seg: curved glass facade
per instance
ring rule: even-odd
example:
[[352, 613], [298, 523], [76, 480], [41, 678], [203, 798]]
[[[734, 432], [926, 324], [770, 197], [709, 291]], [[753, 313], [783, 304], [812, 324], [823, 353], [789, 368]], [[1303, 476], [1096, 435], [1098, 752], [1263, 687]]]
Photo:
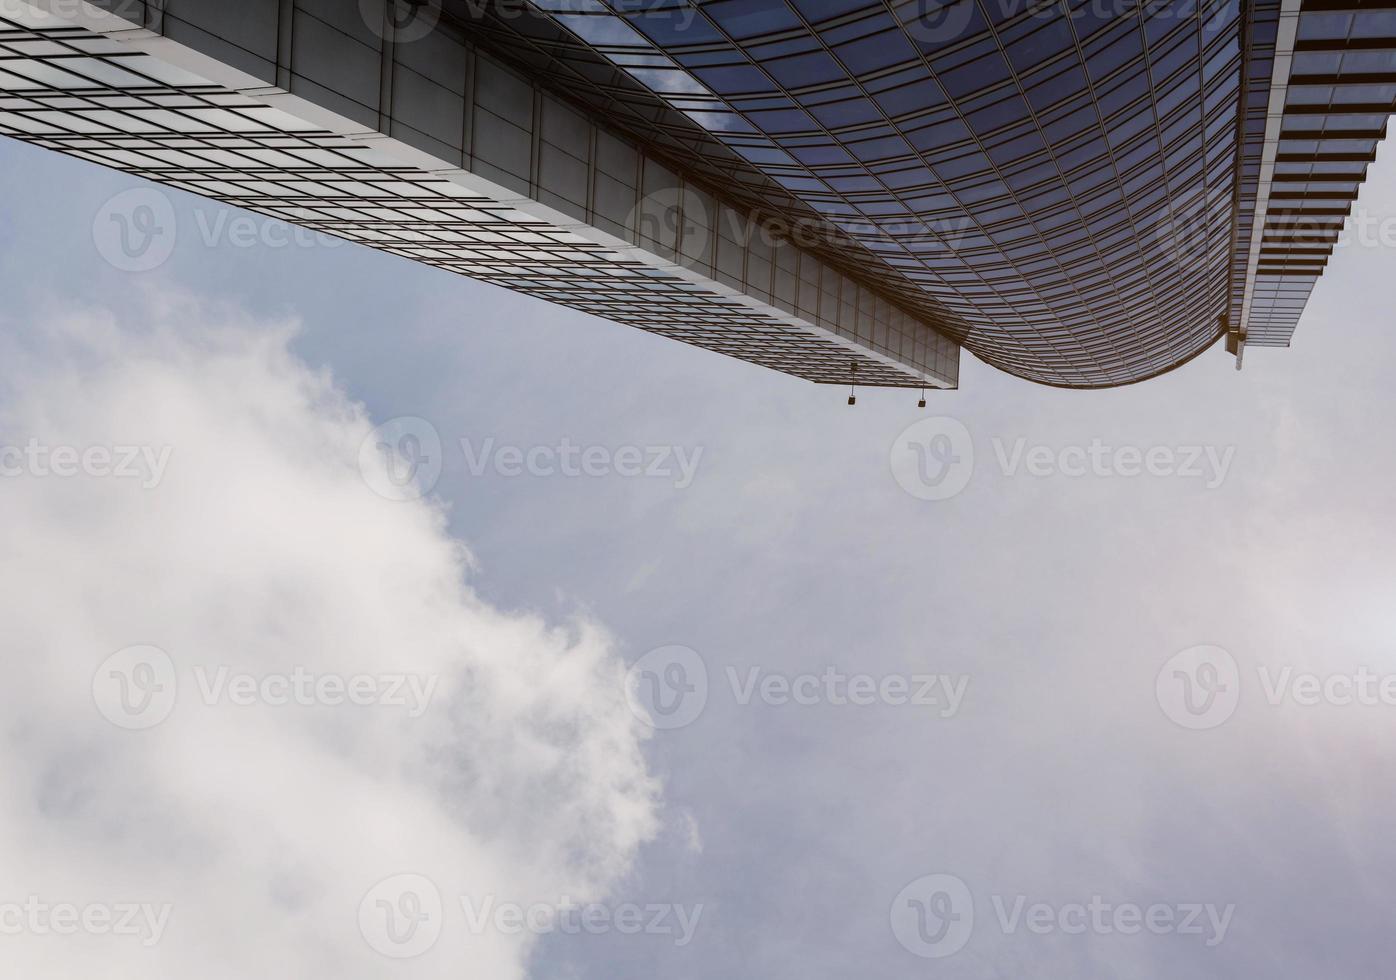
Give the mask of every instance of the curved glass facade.
[[[45, 13], [58, 0], [14, 0], [25, 19], [0, 28], [0, 132], [816, 381], [895, 387], [954, 387], [961, 345], [996, 367], [1039, 383], [1086, 389], [1138, 382], [1178, 367], [1222, 337], [1239, 359], [1248, 346], [1286, 346], [1343, 230], [1396, 101], [1396, 0], [358, 0], [93, 0]], [[181, 84], [111, 67], [133, 59], [168, 59]], [[401, 196], [436, 200], [434, 207], [399, 207]], [[88, 68], [91, 50], [116, 61]]]
[[1090, 0], [1070, 6], [1005, 0], [875, 2], [852, 0], [725, 0], [695, 5], [646, 0], [534, 0], [533, 4], [833, 225], [894, 277], [921, 295], [920, 314], [984, 359], [1019, 376], [1050, 384], [1089, 388], [1134, 382], [1173, 368], [1212, 344], [1225, 329], [1234, 215], [1243, 25], [1236, 0], [1137, 4], [1123, 0]]

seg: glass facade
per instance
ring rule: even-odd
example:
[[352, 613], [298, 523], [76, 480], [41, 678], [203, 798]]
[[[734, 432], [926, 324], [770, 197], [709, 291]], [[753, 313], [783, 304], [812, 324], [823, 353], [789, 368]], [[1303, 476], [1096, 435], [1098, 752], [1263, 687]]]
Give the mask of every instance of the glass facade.
[[[497, 41], [626, 121], [640, 140], [689, 154], [710, 178], [755, 187], [743, 166], [766, 178], [763, 207], [814, 212], [839, 229], [828, 241], [885, 289], [990, 363], [1033, 380], [1076, 388], [1138, 381], [1178, 366], [1226, 334], [1230, 347], [1287, 345], [1392, 113], [1393, 12], [1386, 0], [1254, 0], [1250, 2], [939, 0], [877, 3], [829, 0], [719, 0], [708, 4], [638, 0], [530, 0], [557, 28], [552, 35], [522, 15], [493, 25]], [[642, 87], [671, 112], [639, 111], [635, 88]], [[605, 59], [618, 73], [605, 76], [579, 49]]]
[[[1255, 202], [1241, 241], [1245, 249], [1237, 301], [1244, 345], [1288, 346], [1313, 287], [1336, 247], [1396, 103], [1396, 8], [1360, 0], [1308, 0], [1304, 3], [1271, 1], [1256, 18], [1258, 53], [1252, 105], [1265, 107], [1264, 121], [1251, 122], [1249, 164], [1255, 165], [1255, 184], [1246, 184]], [[1373, 232], [1359, 223], [1348, 230], [1359, 243]]]
[[692, 5], [599, 0], [534, 0], [538, 9], [705, 131], [710, 155], [735, 155], [837, 228], [850, 261], [877, 269], [881, 285], [982, 358], [1017, 375], [1050, 384], [1088, 387], [1130, 383], [1175, 367], [1218, 340], [1228, 299], [1235, 196], [1244, 19], [1236, 2], [1042, 4], [1003, 0], [844, 2], [829, 0], [740, 0]]
[[[284, 4], [291, 27], [278, 20], [278, 0], [253, 0], [241, 7], [191, 1], [165, 9], [117, 1], [121, 19], [63, 0], [52, 15], [34, 4], [7, 0], [0, 4], [0, 133], [184, 190], [820, 383], [912, 388], [954, 388], [958, 375], [958, 345], [867, 287], [840, 273], [785, 238], [774, 237], [490, 56], [470, 46], [468, 36], [443, 23], [417, 44], [386, 44], [354, 4]], [[279, 76], [288, 84], [279, 92], [268, 83]]]
[[[1288, 343], [1316, 277], [1323, 270], [1396, 101], [1396, 12], [1366, 0], [428, 0], [250, 0], [235, 7], [210, 0], [103, 0], [137, 31], [106, 29], [106, 43], [202, 68], [201, 82], [158, 92], [94, 76], [79, 94], [52, 73], [62, 55], [0, 35], [0, 131], [819, 381], [953, 387], [960, 344], [1002, 370], [1044, 384], [1089, 388], [1133, 383], [1173, 369], [1225, 337], [1230, 349]], [[222, 113], [214, 127], [257, 182], [208, 163], [195, 126], [183, 134], [171, 113], [197, 119], [175, 97], [203, 99]], [[353, 158], [336, 166], [319, 156], [314, 178], [264, 162], [296, 156], [302, 146]], [[434, 201], [405, 207], [381, 191], [409, 184]], [[72, 44], [74, 25], [36, 32], [24, 36]], [[231, 125], [229, 113], [266, 120], [278, 122], [255, 131]], [[145, 106], [108, 103], [137, 89]]]

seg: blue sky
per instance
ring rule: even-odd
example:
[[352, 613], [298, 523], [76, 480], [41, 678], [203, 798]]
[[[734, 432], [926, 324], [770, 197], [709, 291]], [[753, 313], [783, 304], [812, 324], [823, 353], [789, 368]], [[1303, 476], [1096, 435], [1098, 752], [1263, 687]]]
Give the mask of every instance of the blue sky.
[[[8, 141], [0, 144], [0, 286], [4, 347], [46, 356], [33, 339], [77, 310], [135, 323], [151, 316], [151, 294], [190, 296], [222, 318], [299, 324], [290, 351], [365, 407], [370, 421], [423, 418], [442, 439], [444, 469], [434, 487], [450, 535], [470, 548], [469, 589], [499, 615], [597, 623], [625, 665], [672, 645], [693, 650], [708, 670], [707, 699], [691, 723], [645, 738], [642, 763], [658, 786], [653, 825], [628, 837], [604, 901], [704, 909], [689, 943], [665, 934], [544, 935], [523, 952], [537, 978], [886, 977], [1381, 976], [1388, 965], [1392, 737], [1396, 704], [1304, 703], [1266, 689], [1281, 677], [1396, 673], [1390, 600], [1392, 416], [1391, 246], [1348, 246], [1334, 258], [1288, 351], [1251, 351], [1241, 373], [1219, 349], [1162, 379], [1122, 390], [1074, 393], [1029, 385], [965, 358], [958, 392], [931, 392], [924, 411], [911, 391], [864, 391], [851, 409], [842, 390], [817, 386], [358, 247], [205, 244], [200, 231], [226, 209], [174, 193], [180, 238], [168, 263], [139, 275], [115, 270], [93, 247], [93, 217], [134, 179]], [[560, 446], [565, 439], [579, 448], [664, 447], [698, 462], [690, 486], [669, 477], [505, 475], [492, 462], [472, 474], [469, 453]], [[741, 690], [769, 675], [790, 680], [832, 669], [844, 676], [942, 677], [964, 687], [952, 714], [924, 704], [779, 703]], [[893, 476], [897, 438], [914, 421], [954, 418], [973, 438], [974, 468], [965, 490], [947, 500], [917, 500]], [[1171, 657], [1202, 644], [1223, 648], [1234, 662], [1241, 696], [1233, 714], [1200, 731], [1175, 723], [1157, 681]], [[972, 897], [974, 927], [963, 948], [935, 960], [916, 955], [895, 927], [898, 895], [926, 875], [954, 875]], [[1231, 908], [1224, 935], [1060, 929], [1062, 909], [1097, 897], [1113, 906]], [[1168, 450], [1178, 472], [1070, 476], [1058, 465], [1094, 445]], [[1373, 221], [1396, 221], [1396, 157], [1384, 149], [1360, 202]], [[1020, 898], [1057, 916], [1041, 935], [999, 913]], [[108, 585], [156, 622], [164, 608], [130, 580]], [[341, 534], [365, 539], [359, 554], [392, 553], [396, 543], [350, 523]], [[54, 615], [84, 618], [87, 594], [55, 597]], [[39, 397], [8, 371], [0, 404]], [[460, 806], [476, 820], [496, 797], [477, 786]], [[387, 975], [371, 950], [355, 950], [366, 976]], [[275, 472], [267, 473], [264, 514], [276, 508]], [[479, 735], [482, 748], [511, 736], [507, 725]], [[546, 832], [564, 841], [568, 810]], [[1038, 446], [1039, 467], [1011, 462]]]

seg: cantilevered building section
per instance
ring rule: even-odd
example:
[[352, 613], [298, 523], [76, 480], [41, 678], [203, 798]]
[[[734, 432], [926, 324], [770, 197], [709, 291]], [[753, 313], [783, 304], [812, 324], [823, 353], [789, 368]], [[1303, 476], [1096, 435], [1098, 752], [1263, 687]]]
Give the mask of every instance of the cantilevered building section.
[[1233, 316], [1241, 328], [1231, 345], [1287, 347], [1314, 286], [1330, 258], [1396, 104], [1396, 2], [1386, 0], [1260, 0], [1254, 15], [1247, 154], [1242, 185], [1248, 206]]
[[794, 238], [733, 208], [476, 45], [471, 35], [441, 20], [419, 35], [397, 24], [383, 0], [187, 0], [171, 3], [0, 0], [0, 133], [730, 355], [817, 382], [922, 388], [956, 386], [959, 347], [882, 294], [794, 243]]
[[1087, 388], [1133, 383], [1172, 370], [1225, 337], [1229, 350], [1286, 345], [1335, 243], [1396, 100], [1396, 0], [1173, 0], [1140, 4], [1128, 0], [441, 0], [0, 0], [0, 133], [819, 382], [904, 387], [954, 387], [961, 345], [1000, 369], [1043, 384]]

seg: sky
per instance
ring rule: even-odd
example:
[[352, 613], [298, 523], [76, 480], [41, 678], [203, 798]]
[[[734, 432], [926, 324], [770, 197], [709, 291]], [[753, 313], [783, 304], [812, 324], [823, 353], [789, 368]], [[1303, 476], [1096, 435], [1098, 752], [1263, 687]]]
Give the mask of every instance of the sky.
[[[1396, 694], [1389, 501], [1396, 463], [1390, 435], [1396, 155], [1384, 148], [1358, 205], [1373, 232], [1334, 257], [1288, 350], [1250, 350], [1243, 372], [1218, 348], [1166, 377], [1124, 389], [1075, 393], [1020, 382], [965, 355], [959, 391], [917, 393], [821, 387], [353, 245], [323, 240], [169, 191], [177, 235], [167, 260], [139, 273], [117, 269], [94, 226], [139, 180], [5, 140], [0, 165], [0, 445], [50, 454], [2, 457], [7, 674], [0, 816], [0, 943], [25, 977], [135, 977], [307, 976], [597, 980], [916, 976], [1105, 978], [1379, 976], [1389, 971]], [[56, 448], [111, 450], [61, 476]]]

